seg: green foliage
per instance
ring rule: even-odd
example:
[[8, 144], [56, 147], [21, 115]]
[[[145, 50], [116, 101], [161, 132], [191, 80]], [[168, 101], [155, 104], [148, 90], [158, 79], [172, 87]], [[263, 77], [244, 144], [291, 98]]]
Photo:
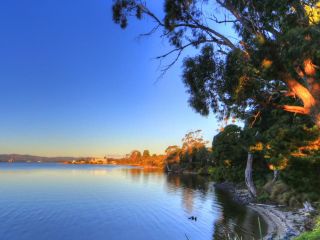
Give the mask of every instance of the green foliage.
[[319, 228], [311, 232], [309, 232], [303, 233], [303, 234], [296, 238], [294, 239], [297, 240], [319, 240], [320, 238], [320, 230]]
[[314, 126], [309, 117], [303, 116], [295, 116], [289, 113], [278, 110], [270, 110], [268, 111], [263, 111], [261, 115], [261, 119], [257, 122], [255, 127], [260, 130], [260, 135], [261, 140], [264, 144], [265, 148], [263, 149], [263, 153], [268, 162], [276, 166], [279, 166], [285, 164], [285, 161], [288, 161], [293, 153], [298, 151], [300, 147], [306, 146], [311, 141], [313, 141], [318, 138], [319, 134], [319, 130]]
[[320, 218], [318, 218], [317, 222], [313, 231], [310, 232], [306, 232], [295, 238], [294, 240], [319, 240], [320, 238]]
[[188, 90], [187, 91], [190, 95], [189, 104], [201, 114], [204, 115], [208, 115], [210, 111], [210, 106], [214, 106], [219, 105], [217, 101], [212, 95], [212, 88], [214, 83], [210, 81], [212, 81], [212, 77], [215, 72], [216, 66], [214, 59], [214, 51], [212, 45], [207, 45], [202, 48], [200, 55], [193, 58], [186, 58], [184, 61], [183, 80]]
[[[260, 189], [262, 195], [267, 195], [264, 193], [267, 193], [268, 197], [268, 199], [279, 204], [297, 208], [298, 207], [302, 207], [304, 202], [307, 201], [314, 203], [320, 200], [320, 195], [316, 192], [316, 188], [313, 186], [311, 191], [305, 190], [301, 191], [302, 188], [299, 189], [289, 185], [283, 180], [282, 180], [274, 182], [272, 181], [267, 182], [263, 187], [261, 191]], [[315, 182], [312, 184], [316, 184]], [[315, 203], [314, 206], [316, 206]]]
[[220, 166], [216, 167], [210, 167], [208, 170], [208, 172], [212, 179], [217, 182], [222, 182], [226, 181], [235, 182], [243, 182], [244, 179], [243, 168], [235, 167], [229, 167]]
[[[161, 37], [167, 39], [173, 48], [170, 52], [158, 58], [161, 59], [176, 54], [172, 61], [165, 70], [177, 62], [183, 51], [190, 47], [200, 49], [198, 55], [188, 57], [184, 60], [182, 77], [190, 96], [189, 103], [196, 111], [203, 115], [208, 115], [212, 109], [220, 118], [234, 116], [246, 121], [253, 120], [253, 116], [266, 109], [284, 109], [291, 112], [300, 113], [303, 106], [305, 112], [309, 113], [314, 123], [319, 124], [320, 115], [319, 110], [320, 100], [317, 96], [318, 86], [320, 79], [320, 52], [318, 44], [320, 40], [320, 26], [317, 1], [290, 1], [282, 0], [272, 1], [208, 0], [204, 1], [196, 0], [163, 0], [163, 12], [158, 16], [149, 8], [148, 1], [134, 0], [115, 0], [113, 6], [113, 20], [123, 28], [127, 27], [128, 19], [135, 16], [139, 21], [144, 16], [152, 19], [156, 24], [147, 35], [151, 35], [161, 28]], [[220, 33], [219, 24], [225, 24], [234, 28], [239, 40]], [[310, 61], [313, 65], [314, 71], [312, 79], [308, 78], [303, 72], [305, 68], [305, 61]], [[290, 106], [300, 107], [300, 109], [287, 109], [282, 103], [290, 101]], [[224, 18], [214, 12], [215, 7], [225, 14]], [[309, 107], [307, 103], [312, 97], [317, 102]], [[305, 87], [308, 96], [298, 92]], [[288, 84], [292, 80], [297, 82], [293, 85]], [[294, 88], [300, 83], [300, 90]]]
[[302, 158], [292, 157], [289, 162], [288, 167], [282, 172], [281, 176], [284, 182], [287, 184], [297, 192], [300, 193], [305, 193], [306, 195], [304, 200], [315, 201], [320, 201], [320, 190], [318, 186], [320, 182], [320, 154], [315, 155], [317, 156], [313, 156]]
[[245, 143], [242, 140], [242, 131], [240, 127], [236, 125], [229, 125], [224, 128], [224, 130], [217, 134], [213, 139], [212, 147], [213, 151], [213, 158], [216, 164], [220, 166], [244, 166], [246, 162], [246, 158], [247, 152], [245, 147]]
[[[194, 110], [203, 115], [208, 115], [212, 110], [220, 119], [235, 117], [245, 121], [245, 128], [241, 129], [234, 125], [228, 126], [214, 138], [212, 156], [201, 142], [196, 140], [195, 133], [190, 133], [185, 136], [181, 150], [170, 156], [173, 160], [179, 155], [180, 165], [190, 169], [199, 169], [209, 166], [208, 172], [217, 180], [242, 179], [247, 151], [251, 149], [254, 154], [254, 179], [263, 182], [269, 173], [267, 168], [281, 170], [281, 179], [289, 190], [283, 192], [277, 184], [270, 195], [279, 201], [292, 205], [304, 199], [317, 199], [319, 180], [319, 153], [311, 152], [304, 147], [319, 136], [319, 131], [314, 125], [320, 126], [320, 99], [319, 95], [320, 73], [320, 40], [319, 1], [295, 1], [279, 0], [275, 1], [205, 0], [163, 0], [163, 11], [160, 18], [149, 8], [148, 1], [134, 0], [115, 0], [113, 7], [113, 20], [123, 28], [127, 26], [128, 18], [134, 16], [138, 19], [150, 17], [157, 24], [147, 35], [153, 34], [159, 29], [163, 30], [161, 37], [168, 40], [173, 49], [159, 58], [160, 59], [177, 54], [165, 70], [174, 64], [188, 47], [198, 48], [198, 54], [184, 58], [182, 78], [190, 97], [188, 102]], [[226, 24], [233, 27], [238, 36], [239, 41], [219, 33], [218, 24]], [[213, 6], [226, 14], [223, 20], [213, 10]], [[306, 62], [310, 63], [311, 71], [307, 71]], [[302, 115], [292, 114], [292, 112], [306, 114]], [[304, 157], [291, 157], [298, 154]], [[293, 192], [299, 195], [293, 197]], [[262, 148], [252, 147], [258, 145]]]
[[203, 168], [211, 164], [211, 154], [209, 150], [205, 147], [204, 146], [200, 148], [194, 148], [190, 151], [182, 152], [180, 154], [180, 162], [182, 166], [190, 170], [198, 169]]
[[270, 195], [265, 191], [263, 191], [259, 193], [257, 197], [257, 201], [263, 203], [268, 202], [270, 199]]
[[200, 148], [195, 148], [192, 152], [192, 162], [196, 162], [201, 164], [201, 166], [204, 166], [208, 164], [210, 160], [211, 155], [209, 151], [206, 147], [202, 147]]

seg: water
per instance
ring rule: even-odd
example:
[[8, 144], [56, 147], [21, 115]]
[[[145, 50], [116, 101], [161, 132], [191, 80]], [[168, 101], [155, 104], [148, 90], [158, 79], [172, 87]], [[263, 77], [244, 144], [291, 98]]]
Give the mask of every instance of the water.
[[[182, 176], [166, 175], [160, 172], [128, 167], [112, 166], [77, 165], [18, 163], [11, 164], [0, 163], [0, 240], [71, 240], [75, 239], [114, 240], [198, 240], [225, 239], [226, 233], [236, 233], [247, 239], [258, 238], [258, 217], [256, 213], [231, 201], [228, 196], [211, 188], [206, 179], [193, 176]], [[189, 216], [197, 216], [197, 221], [188, 220]]]

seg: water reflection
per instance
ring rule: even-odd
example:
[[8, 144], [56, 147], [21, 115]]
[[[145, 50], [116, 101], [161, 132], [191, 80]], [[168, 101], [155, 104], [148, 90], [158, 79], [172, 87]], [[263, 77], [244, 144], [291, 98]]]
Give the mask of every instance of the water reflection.
[[[195, 208], [196, 200], [200, 200], [200, 202], [205, 202], [208, 198], [208, 197], [212, 199], [212, 210], [218, 217], [212, 224], [211, 228], [213, 228], [212, 239], [224, 239], [228, 236], [240, 236], [244, 239], [256, 239], [260, 238], [258, 216], [253, 210], [240, 205], [232, 200], [232, 197], [220, 190], [214, 189], [212, 183], [209, 178], [196, 175], [188, 175], [166, 174], [166, 192], [175, 194], [180, 193], [181, 195], [181, 206], [184, 208], [185, 212], [191, 216], [195, 213]], [[122, 169], [134, 180], [141, 180], [145, 182], [149, 181], [150, 175], [153, 182], [156, 176], [160, 178], [164, 176], [163, 171], [155, 169], [132, 168], [130, 169]], [[263, 220], [259, 218], [262, 228], [262, 232], [265, 232], [267, 227]]]
[[[187, 235], [190, 240], [224, 239], [227, 233], [234, 232], [246, 239], [252, 240], [251, 236], [257, 237], [257, 215], [252, 211], [236, 204], [224, 193], [215, 190], [209, 180], [202, 177], [190, 175], [167, 175], [157, 169], [145, 169], [133, 167], [78, 165], [44, 164], [0, 164], [0, 195], [0, 239], [20, 240], [55, 239], [71, 239], [146, 240], [152, 239], [157, 240], [175, 240], [180, 239], [185, 240]], [[197, 221], [188, 220], [189, 216], [197, 216]]]
[[[199, 197], [204, 200], [205, 200], [209, 192], [213, 190], [214, 194], [213, 210], [217, 213], [219, 213], [219, 216], [214, 224], [213, 239], [222, 239], [228, 236], [240, 236], [244, 239], [248, 239], [259, 238], [259, 234], [258, 215], [252, 210], [242, 206], [233, 201], [231, 196], [220, 190], [213, 189], [213, 185], [208, 178], [195, 175], [168, 175], [167, 179], [170, 190], [179, 191], [182, 189], [183, 193], [183, 197], [182, 201], [185, 208], [189, 214], [193, 212], [194, 199]], [[261, 219], [262, 228], [262, 232], [265, 232], [267, 226]]]
[[206, 200], [207, 195], [209, 186], [209, 182], [206, 178], [194, 175], [182, 175], [170, 174], [168, 175], [167, 176], [168, 190], [169, 192], [174, 191], [174, 192], [178, 191], [182, 191], [182, 202], [183, 206], [188, 213], [191, 215], [194, 209], [194, 202], [195, 198]]
[[[225, 193], [220, 190], [216, 190], [217, 201], [220, 203], [222, 209], [221, 216], [215, 224], [216, 228], [215, 226], [216, 231], [214, 232], [213, 239], [218, 239], [231, 233], [235, 233], [240, 236], [242, 236], [246, 239], [259, 238], [259, 230], [258, 215], [252, 210], [248, 208], [241, 207], [236, 203]], [[267, 226], [265, 224], [261, 219], [262, 231], [265, 232]]]

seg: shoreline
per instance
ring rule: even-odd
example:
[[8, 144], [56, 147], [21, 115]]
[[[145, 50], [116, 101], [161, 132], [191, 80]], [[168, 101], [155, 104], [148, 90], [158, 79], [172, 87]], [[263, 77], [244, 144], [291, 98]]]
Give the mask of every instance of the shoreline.
[[263, 219], [267, 225], [267, 232], [263, 239], [264, 240], [274, 240], [272, 239], [288, 240], [298, 236], [303, 232], [306, 231], [305, 223], [311, 218], [310, 214], [303, 209], [290, 209], [283, 206], [268, 204], [261, 204], [254, 202], [255, 199], [251, 197], [250, 192], [246, 189], [240, 188], [231, 183], [225, 183], [213, 183], [213, 186], [218, 189], [228, 192], [233, 198], [237, 202], [257, 212]]
[[165, 169], [161, 166], [146, 165], [134, 164], [121, 164], [105, 163], [79, 163], [65, 162], [61, 162], [62, 164], [69, 165], [91, 165], [108, 166], [126, 166], [137, 167], [145, 169], [157, 169], [162, 170]]
[[[289, 240], [300, 235], [302, 233], [306, 231], [305, 225], [311, 218], [310, 214], [303, 209], [290, 209], [284, 206], [277, 205], [271, 204], [265, 204], [257, 203], [254, 198], [250, 195], [249, 191], [245, 188], [230, 182], [216, 183], [212, 182], [212, 187], [226, 192], [230, 194], [233, 200], [249, 208], [258, 213], [265, 222], [267, 226], [267, 230], [266, 234], [263, 238], [263, 240]], [[124, 166], [130, 166], [144, 169], [163, 170], [165, 169], [162, 167], [149, 165], [131, 164], [112, 164], [82, 163], [78, 163], [64, 162], [64, 164], [85, 165], [101, 165]], [[168, 173], [171, 173], [181, 175], [196, 175], [199, 173], [192, 171], [185, 170], [183, 171], [173, 171]]]

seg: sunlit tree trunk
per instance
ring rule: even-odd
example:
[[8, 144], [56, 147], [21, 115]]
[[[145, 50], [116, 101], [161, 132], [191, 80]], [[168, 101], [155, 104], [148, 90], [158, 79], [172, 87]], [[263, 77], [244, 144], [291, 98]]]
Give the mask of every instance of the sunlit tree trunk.
[[[302, 85], [295, 80], [290, 80], [288, 85], [291, 92], [290, 94], [291, 94], [297, 97], [302, 101], [304, 106], [294, 106], [286, 105], [282, 107], [285, 111], [306, 115], [310, 115], [314, 123], [319, 127], [320, 127], [320, 96], [316, 96], [320, 94], [320, 86], [316, 87], [316, 89], [312, 91], [310, 91]], [[318, 84], [314, 84], [315, 86], [320, 85]], [[311, 93], [314, 92], [315, 96]]]
[[290, 112], [307, 115], [310, 115], [314, 123], [320, 128], [320, 86], [319, 79], [316, 78], [316, 68], [310, 59], [304, 60], [303, 71], [297, 70], [298, 75], [303, 79], [305, 79], [305, 86], [300, 83], [289, 75], [285, 75], [284, 79], [289, 89], [288, 96], [297, 97], [303, 102], [303, 106], [293, 106], [287, 105], [283, 106], [283, 110]]
[[252, 170], [253, 160], [253, 154], [250, 152], [248, 152], [247, 161], [246, 169], [245, 170], [245, 182], [248, 189], [252, 195], [252, 196], [256, 197], [257, 193], [256, 194], [256, 189], [253, 181], [252, 174], [253, 168]]

